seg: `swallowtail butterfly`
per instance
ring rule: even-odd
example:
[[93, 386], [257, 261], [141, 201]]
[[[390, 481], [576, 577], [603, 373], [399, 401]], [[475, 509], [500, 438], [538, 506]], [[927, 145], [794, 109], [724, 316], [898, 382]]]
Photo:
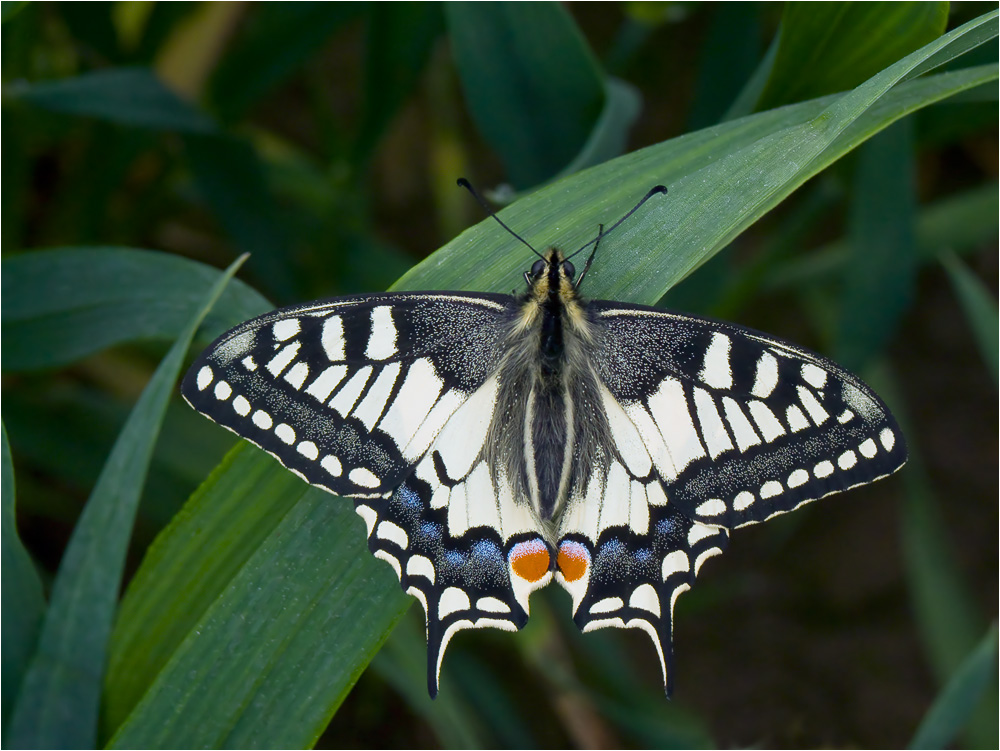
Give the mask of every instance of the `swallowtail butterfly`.
[[[367, 528], [369, 550], [394, 568], [403, 589], [418, 599], [426, 612], [429, 692], [436, 695], [442, 659], [451, 636], [465, 628], [521, 629], [528, 619], [530, 593], [554, 579], [570, 593], [575, 622], [584, 632], [609, 626], [642, 629], [653, 639], [668, 695], [673, 681], [671, 636], [673, 606], [707, 559], [725, 549], [730, 531], [794, 509], [807, 502], [890, 475], [904, 464], [907, 449], [893, 417], [871, 388], [832, 362], [795, 345], [737, 325], [628, 303], [582, 300], [578, 290], [594, 253], [578, 278], [572, 261], [551, 247], [526, 272], [527, 291], [518, 297], [491, 293], [419, 292], [356, 295], [284, 308], [248, 321], [223, 335], [197, 359], [183, 382], [183, 395], [195, 409], [270, 453], [305, 481], [353, 501]], [[615, 226], [655, 194], [666, 191], [658, 185]]]

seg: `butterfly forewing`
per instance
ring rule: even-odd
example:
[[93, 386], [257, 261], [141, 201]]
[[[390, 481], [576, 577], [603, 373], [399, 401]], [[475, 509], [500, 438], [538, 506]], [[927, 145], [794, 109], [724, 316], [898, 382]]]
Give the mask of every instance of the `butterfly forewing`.
[[892, 415], [869, 387], [831, 361], [789, 343], [732, 324], [617, 303], [595, 302], [591, 307], [604, 327], [603, 356], [596, 361], [600, 375], [640, 433], [671, 503], [695, 521], [732, 528], [761, 521], [831, 493], [873, 481], [898, 470], [906, 460], [905, 444]]
[[191, 368], [183, 384], [184, 397], [199, 411], [261, 447], [308, 481], [341, 496], [379, 496], [396, 488], [416, 459], [422, 456], [448, 418], [485, 380], [499, 348], [508, 298], [487, 295], [465, 296], [429, 294], [357, 296], [280, 310], [242, 324], [219, 339]]

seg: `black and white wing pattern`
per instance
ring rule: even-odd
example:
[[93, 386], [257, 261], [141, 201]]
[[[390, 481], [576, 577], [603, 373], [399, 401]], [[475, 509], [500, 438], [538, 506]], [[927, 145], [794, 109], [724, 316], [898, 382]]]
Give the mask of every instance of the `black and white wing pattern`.
[[555, 578], [572, 596], [575, 623], [585, 631], [609, 626], [644, 629], [657, 649], [668, 694], [673, 680], [671, 639], [674, 602], [691, 585], [704, 561], [725, 549], [731, 530], [788, 511], [808, 501], [889, 475], [906, 461], [903, 438], [887, 409], [866, 385], [828, 360], [779, 340], [733, 325], [639, 306], [599, 301], [588, 303], [579, 298], [573, 265], [554, 247], [532, 265], [522, 297], [442, 292], [354, 296], [279, 310], [243, 324], [219, 338], [194, 364], [183, 382], [183, 395], [196, 409], [267, 451], [310, 484], [353, 499], [367, 529], [369, 550], [394, 568], [403, 589], [421, 602], [427, 617], [429, 692], [436, 695], [442, 659], [451, 636], [465, 628], [519, 629], [527, 622], [530, 594]]
[[594, 301], [587, 306], [598, 337], [594, 360], [615, 457], [590, 474], [588, 485], [576, 488], [560, 524], [557, 580], [573, 595], [575, 621], [585, 631], [608, 626], [641, 628], [650, 634], [660, 658], [668, 694], [672, 683], [671, 656], [672, 609], [678, 595], [689, 588], [704, 560], [724, 550], [731, 529], [765, 520], [832, 493], [877, 480], [899, 470], [907, 456], [900, 430], [884, 404], [864, 383], [829, 360], [791, 344], [733, 324], [621, 303]]
[[416, 293], [348, 297], [279, 310], [246, 322], [220, 337], [194, 364], [183, 381], [183, 395], [194, 408], [268, 452], [306, 481], [337, 495], [354, 497], [356, 512], [366, 521], [370, 551], [393, 566], [404, 590], [419, 599], [427, 614], [430, 691], [434, 695], [443, 652], [452, 634], [463, 628], [488, 626], [515, 631], [526, 623], [529, 593], [551, 580], [549, 553], [537, 519], [496, 473], [488, 471], [481, 457], [497, 399], [495, 370], [515, 300], [502, 294]]
[[[828, 359], [790, 343], [734, 324], [633, 305], [600, 301], [589, 306], [604, 327], [603, 355], [597, 363], [601, 378], [649, 446], [657, 472], [673, 505], [692, 520], [730, 529], [762, 521], [813, 500], [885, 477], [901, 467], [908, 456], [899, 428], [886, 406], [866, 384]], [[654, 431], [662, 430], [663, 443], [656, 442]]]

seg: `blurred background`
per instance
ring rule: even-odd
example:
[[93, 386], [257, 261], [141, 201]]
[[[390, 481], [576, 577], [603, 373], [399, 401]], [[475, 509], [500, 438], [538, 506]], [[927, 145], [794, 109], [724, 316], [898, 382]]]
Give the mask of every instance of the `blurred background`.
[[[675, 617], [676, 685], [673, 702], [664, 703], [653, 653], [642, 632], [577, 634], [567, 598], [552, 588], [532, 598], [532, 623], [519, 635], [467, 631], [453, 641], [443, 671], [474, 709], [456, 727], [436, 718], [400, 663], [423, 656], [423, 615], [413, 607], [335, 715], [319, 747], [552, 746], [900, 746], [908, 741], [948, 677], [984, 634], [997, 612], [997, 106], [993, 97], [974, 97], [921, 110], [888, 132], [903, 148], [914, 191], [880, 230], [909, 249], [882, 308], [864, 319], [877, 333], [855, 338], [843, 335], [856, 289], [843, 267], [857, 261], [866, 206], [883, 184], [878, 159], [857, 151], [820, 174], [667, 295], [664, 305], [757, 328], [828, 354], [869, 378], [901, 419], [914, 457], [902, 474], [734, 535], [729, 552], [705, 566], [697, 587], [680, 599]], [[563, 153], [521, 150], [492, 107], [505, 103], [460, 64], [475, 52], [476, 38], [458, 34], [457, 10], [431, 3], [3, 3], [3, 413], [17, 476], [17, 529], [47, 584], [114, 439], [169, 342], [157, 336], [68, 356], [16, 319], [7, 302], [20, 294], [57, 300], [65, 290], [7, 264], [42, 249], [123, 246], [161, 251], [222, 268], [246, 250], [253, 254], [239, 276], [276, 305], [385, 287], [483, 214], [453, 182], [464, 175], [499, 200], [553, 179], [584, 146], [602, 97], [588, 104], [584, 79]], [[614, 156], [754, 111], [847, 89], [885, 66], [881, 63], [852, 82], [814, 74], [811, 85], [764, 88], [748, 103], [746, 85], [768, 51], [788, 7], [775, 3], [599, 3], [554, 6], [563, 26], [535, 28], [539, 46], [550, 32], [614, 80], [622, 101]], [[129, 553], [128, 571], [236, 439], [183, 406], [178, 396], [171, 405], [155, 453]], [[959, 745], [997, 745], [995, 685]], [[922, 3], [939, 9], [944, 28], [892, 56], [889, 62], [995, 5]], [[996, 62], [996, 41], [972, 52], [977, 63]], [[497, 70], [521, 73], [512, 62], [496, 60]]]

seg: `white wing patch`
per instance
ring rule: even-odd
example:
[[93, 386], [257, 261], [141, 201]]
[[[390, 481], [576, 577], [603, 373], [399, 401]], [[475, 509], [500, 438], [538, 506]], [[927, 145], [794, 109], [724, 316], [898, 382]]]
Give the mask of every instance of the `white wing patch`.
[[365, 352], [366, 357], [373, 360], [384, 360], [393, 356], [397, 351], [396, 345], [397, 331], [392, 319], [392, 311], [390, 306], [383, 305], [372, 308], [371, 315], [371, 326], [370, 337]]
[[730, 389], [732, 385], [732, 372], [729, 358], [731, 341], [727, 335], [720, 332], [715, 332], [705, 353], [702, 369], [699, 374], [703, 382], [714, 388], [721, 389]]
[[778, 361], [773, 355], [765, 351], [760, 356], [757, 362], [755, 372], [754, 381], [751, 394], [759, 399], [763, 399], [769, 397], [778, 383]]
[[648, 474], [652, 466], [652, 461], [640, 434], [634, 423], [628, 417], [620, 404], [610, 394], [605, 387], [601, 386], [600, 391], [604, 409], [611, 431], [615, 448], [626, 464], [629, 470], [634, 476], [643, 477]]
[[328, 367], [321, 372], [310, 385], [306, 387], [305, 392], [316, 399], [321, 402], [325, 402], [347, 374], [348, 370], [346, 365], [334, 365]]
[[364, 397], [354, 410], [351, 415], [360, 420], [368, 430], [372, 430], [385, 409], [387, 402], [396, 382], [401, 366], [399, 362], [388, 364], [380, 371], [375, 381]]
[[[420, 358], [411, 364], [403, 377], [403, 381], [395, 398], [378, 426], [379, 430], [387, 434], [402, 451], [416, 433], [439, 397], [444, 384], [436, 372], [432, 363], [426, 358]], [[403, 451], [405, 457], [412, 459], [420, 454], [410, 455]]]
[[284, 347], [267, 363], [265, 367], [274, 377], [278, 377], [292, 361], [296, 356], [301, 346], [301, 342], [293, 342]]
[[712, 459], [716, 459], [724, 453], [734, 448], [731, 438], [720, 415], [714, 399], [707, 391], [699, 388], [694, 388], [695, 413], [699, 421], [704, 439]]
[[448, 420], [434, 444], [434, 451], [440, 455], [450, 478], [461, 478], [468, 475], [474, 462], [482, 450], [492, 420], [498, 385], [497, 379], [494, 377], [487, 380]]
[[[650, 412], [660, 434], [659, 443], [665, 446], [665, 454], [657, 468], [665, 479], [673, 479], [692, 461], [705, 456], [705, 451], [699, 438], [682, 384], [677, 379], [667, 377], [663, 380], [656, 392], [649, 397], [648, 402]], [[699, 390], [703, 394], [708, 397], [707, 392]], [[656, 441], [651, 437], [651, 442], [656, 445]]]
[[365, 366], [353, 374], [350, 378], [339, 390], [329, 403], [329, 406], [341, 415], [345, 417], [350, 413], [368, 382], [374, 370], [371, 366]]
[[343, 319], [338, 315], [331, 315], [322, 325], [321, 344], [326, 356], [330, 362], [342, 362], [346, 357]]

